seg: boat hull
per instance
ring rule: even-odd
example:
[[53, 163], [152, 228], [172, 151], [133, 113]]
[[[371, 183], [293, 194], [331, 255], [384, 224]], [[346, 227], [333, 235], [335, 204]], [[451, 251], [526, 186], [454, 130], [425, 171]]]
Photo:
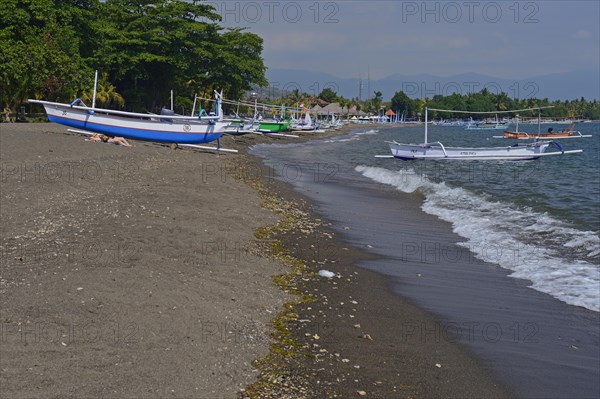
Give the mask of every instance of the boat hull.
[[289, 127], [289, 122], [270, 122], [260, 121], [258, 130], [261, 132], [269, 133], [270, 132], [275, 133], [287, 131]]
[[570, 137], [576, 132], [573, 131], [559, 132], [555, 133], [551, 133], [531, 134], [523, 132], [518, 132], [504, 131], [504, 137], [510, 139], [550, 139]]
[[405, 160], [427, 159], [444, 160], [532, 160], [541, 156], [550, 144], [546, 142], [541, 142], [526, 146], [486, 148], [472, 148], [450, 147], [444, 147], [438, 144], [410, 144], [390, 143], [390, 149], [394, 158]]
[[477, 124], [473, 125], [467, 125], [466, 129], [469, 130], [502, 130], [507, 128], [509, 126], [506, 124]]
[[171, 119], [165, 116], [154, 115], [130, 117], [123, 114], [113, 115], [110, 111], [86, 109], [82, 107], [73, 107], [68, 104], [46, 102], [39, 101], [45, 108], [49, 121], [75, 128], [112, 136], [118, 136], [130, 139], [159, 142], [187, 144], [198, 144], [211, 142], [220, 138], [224, 132], [228, 123], [217, 121], [213, 123], [200, 121], [195, 118], [183, 119]]

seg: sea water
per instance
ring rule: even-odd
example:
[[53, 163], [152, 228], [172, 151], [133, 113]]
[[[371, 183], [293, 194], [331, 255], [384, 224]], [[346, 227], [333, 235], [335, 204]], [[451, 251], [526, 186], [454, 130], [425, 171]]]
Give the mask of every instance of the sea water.
[[[365, 262], [359, 265], [388, 275], [396, 292], [437, 315], [454, 333], [453, 337], [470, 349], [496, 374], [524, 397], [593, 397], [600, 393], [600, 352], [598, 318], [600, 310], [600, 123], [585, 123], [576, 127], [583, 134], [592, 134], [593, 138], [567, 139], [559, 142], [564, 149], [585, 149], [582, 154], [547, 157], [532, 161], [405, 161], [375, 158], [377, 154], [390, 154], [386, 141], [418, 143], [423, 141], [423, 126], [358, 128], [343, 136], [300, 144], [255, 146], [252, 151], [278, 172], [280, 179], [290, 182], [301, 192], [316, 201], [317, 209], [332, 220], [342, 236], [354, 245], [380, 255], [381, 260]], [[511, 145], [517, 141], [492, 138], [502, 131], [471, 131], [458, 127], [430, 126], [429, 141], [441, 141], [445, 146], [494, 147]], [[535, 132], [538, 126], [520, 126], [519, 130]]]

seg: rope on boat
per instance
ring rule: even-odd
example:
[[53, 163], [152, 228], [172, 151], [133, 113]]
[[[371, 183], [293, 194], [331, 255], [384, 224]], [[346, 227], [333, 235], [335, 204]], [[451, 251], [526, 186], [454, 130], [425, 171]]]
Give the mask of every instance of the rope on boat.
[[[294, 107], [283, 105], [278, 105], [262, 103], [254, 103], [242, 101], [238, 101], [222, 99], [222, 104], [236, 105], [240, 105], [250, 107], [259, 106], [263, 108], [268, 108], [277, 110], [281, 110], [283, 107], [287, 111], [301, 112], [308, 107]], [[215, 99], [205, 98], [198, 97], [198, 100], [209, 101], [207, 102], [212, 102], [216, 101]]]
[[549, 108], [553, 108], [555, 106], [544, 106], [540, 107], [521, 109], [516, 110], [498, 111], [473, 111], [453, 110], [429, 108], [427, 109], [431, 111], [448, 112], [454, 113], [475, 114], [496, 114], [511, 113], [527, 111], [538, 110]]

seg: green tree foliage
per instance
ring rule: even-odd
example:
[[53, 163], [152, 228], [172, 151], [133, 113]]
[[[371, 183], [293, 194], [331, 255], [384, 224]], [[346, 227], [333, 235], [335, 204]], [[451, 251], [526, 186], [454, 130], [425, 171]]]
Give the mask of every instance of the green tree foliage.
[[[125, 100], [122, 95], [117, 92], [115, 86], [108, 81], [108, 73], [103, 72], [98, 81], [96, 93], [96, 105], [101, 108], [117, 108], [125, 106]], [[81, 98], [85, 103], [91, 104], [93, 100], [93, 89], [86, 91], [82, 94]]]
[[318, 98], [329, 103], [338, 102], [339, 98], [336, 92], [330, 88], [326, 86], [321, 92], [318, 96]]
[[[569, 101], [558, 101], [551, 102], [547, 99], [513, 99], [503, 92], [495, 94], [485, 89], [479, 92], [462, 95], [457, 93], [446, 96], [436, 95], [430, 99], [411, 99], [403, 92], [396, 92], [391, 101], [391, 106], [393, 110], [405, 113], [407, 118], [416, 118], [423, 113], [425, 107], [437, 109], [472, 111], [478, 112], [483, 111], [491, 112], [550, 106], [554, 108], [543, 109], [542, 116], [560, 118], [564, 117], [594, 119], [600, 119], [600, 108], [597, 100], [589, 102], [582, 98], [577, 100]], [[464, 118], [465, 114], [458, 113], [434, 111], [429, 110], [429, 119], [446, 118]], [[537, 117], [537, 110], [520, 112], [521, 117]]]
[[20, 0], [1, 0], [0, 5], [0, 39], [4, 45], [0, 48], [0, 102], [14, 107], [30, 97], [67, 101], [91, 88], [94, 68], [106, 73], [104, 87], [110, 82], [113, 102], [119, 92], [126, 100], [128, 108], [151, 110], [167, 103], [170, 89], [182, 96], [192, 96], [197, 93], [212, 97], [214, 89], [224, 90], [226, 95], [234, 98], [253, 84], [267, 85], [264, 75], [266, 68], [261, 57], [263, 42], [259, 36], [240, 29], [224, 29], [218, 24], [220, 17], [209, 4], [196, 0]]
[[87, 82], [90, 71], [84, 63], [80, 51], [81, 39], [70, 26], [71, 22], [76, 25], [80, 23], [84, 14], [86, 2], [71, 0], [1, 0], [0, 5], [0, 74], [0, 101], [3, 107], [7, 106], [15, 108], [29, 97], [43, 97], [51, 101], [72, 96]]
[[245, 91], [251, 88], [250, 83], [255, 83], [265, 87], [268, 83], [264, 75], [266, 68], [261, 57], [263, 46], [263, 41], [260, 36], [247, 32], [242, 29], [237, 28], [235, 29], [230, 29], [221, 35], [217, 43], [217, 48], [215, 53], [215, 57], [211, 59], [212, 69], [211, 81], [213, 89], [224, 89], [230, 98], [237, 98]]
[[381, 109], [383, 102], [383, 96], [382, 92], [378, 91], [374, 91], [374, 96], [371, 100], [371, 108], [373, 112], [377, 112]]
[[411, 99], [402, 91], [395, 93], [391, 100], [391, 108], [396, 112], [406, 115], [406, 117], [412, 117], [415, 113], [416, 106], [415, 101]]
[[[108, 71], [111, 80], [115, 82], [118, 90], [137, 108], [155, 108], [167, 102], [169, 91], [184, 79], [194, 82], [196, 87], [206, 84], [209, 70], [205, 67], [213, 55], [210, 47], [218, 36], [219, 26], [212, 22], [219, 19], [210, 6], [178, 1], [156, 0], [108, 0], [102, 7], [104, 18], [97, 22], [97, 29], [102, 41], [95, 57], [100, 69]], [[198, 22], [199, 18], [205, 18], [210, 22]]]

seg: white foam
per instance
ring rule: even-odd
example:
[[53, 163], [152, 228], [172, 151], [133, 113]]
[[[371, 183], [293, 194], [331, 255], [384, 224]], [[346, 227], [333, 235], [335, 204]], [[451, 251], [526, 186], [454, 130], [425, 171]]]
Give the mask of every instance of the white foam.
[[498, 264], [502, 267], [513, 271], [512, 277], [532, 280], [532, 288], [551, 295], [567, 303], [600, 312], [600, 270], [597, 264], [592, 263], [600, 252], [600, 239], [596, 233], [573, 228], [547, 214], [542, 214], [527, 208], [517, 208], [514, 204], [502, 203], [484, 195], [478, 195], [461, 188], [450, 187], [443, 183], [435, 183], [411, 170], [394, 171], [377, 167], [357, 166], [356, 171], [378, 182], [391, 185], [406, 193], [421, 191], [426, 198], [422, 207], [424, 211], [451, 223], [455, 232], [468, 240], [460, 244], [468, 248], [480, 259]]
[[370, 129], [372, 130], [363, 131], [359, 131], [351, 134], [350, 136], [346, 135], [338, 137], [336, 137], [326, 140], [322, 141], [325, 143], [336, 143], [345, 142], [358, 141], [362, 139], [362, 136], [368, 136], [377, 134], [380, 131], [376, 129]]
[[373, 129], [365, 131], [360, 131], [354, 134], [357, 136], [370, 135], [374, 135], [378, 133], [380, 131], [376, 129]]

